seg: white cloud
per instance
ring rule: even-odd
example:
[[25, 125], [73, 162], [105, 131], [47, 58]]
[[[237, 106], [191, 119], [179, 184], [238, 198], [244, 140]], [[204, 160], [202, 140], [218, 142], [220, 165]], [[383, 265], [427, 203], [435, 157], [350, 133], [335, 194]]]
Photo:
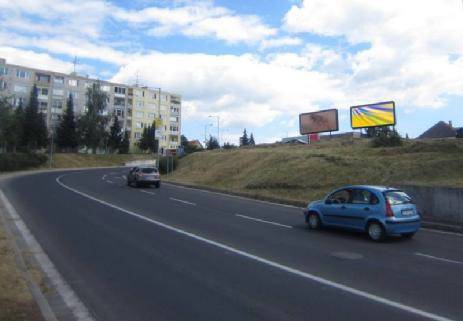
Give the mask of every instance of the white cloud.
[[260, 46], [260, 50], [264, 50], [268, 49], [281, 47], [288, 46], [297, 46], [302, 44], [303, 43], [302, 39], [295, 37], [281, 37], [279, 38], [275, 38], [265, 39], [261, 41]]
[[0, 46], [0, 57], [6, 59], [8, 63], [12, 64], [21, 65], [32, 68], [37, 68], [47, 70], [53, 70], [58, 72], [67, 73], [71, 72], [73, 69], [72, 63], [68, 62], [64, 62], [58, 59], [53, 58], [49, 54], [41, 53], [37, 53], [33, 51], [29, 50], [22, 50], [10, 47]]

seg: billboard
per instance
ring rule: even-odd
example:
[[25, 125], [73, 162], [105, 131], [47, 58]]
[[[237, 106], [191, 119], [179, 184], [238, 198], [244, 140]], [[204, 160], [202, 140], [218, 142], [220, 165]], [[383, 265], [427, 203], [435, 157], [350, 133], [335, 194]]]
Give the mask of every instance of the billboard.
[[338, 113], [338, 109], [330, 109], [326, 110], [308, 113], [304, 113], [299, 115], [300, 133], [304, 135], [325, 132], [339, 131]]
[[392, 100], [388, 102], [384, 102], [366, 105], [356, 106], [351, 107], [351, 127], [355, 129], [372, 127], [389, 126], [394, 126], [396, 123], [395, 108], [395, 104]]

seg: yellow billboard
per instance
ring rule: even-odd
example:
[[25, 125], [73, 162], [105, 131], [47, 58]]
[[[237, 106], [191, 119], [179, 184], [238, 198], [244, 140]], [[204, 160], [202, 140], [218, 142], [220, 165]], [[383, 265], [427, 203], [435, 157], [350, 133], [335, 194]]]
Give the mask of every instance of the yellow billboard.
[[371, 127], [390, 126], [394, 126], [396, 123], [395, 104], [392, 100], [388, 102], [384, 102], [366, 105], [356, 106], [351, 107], [351, 125], [353, 129], [366, 128]]

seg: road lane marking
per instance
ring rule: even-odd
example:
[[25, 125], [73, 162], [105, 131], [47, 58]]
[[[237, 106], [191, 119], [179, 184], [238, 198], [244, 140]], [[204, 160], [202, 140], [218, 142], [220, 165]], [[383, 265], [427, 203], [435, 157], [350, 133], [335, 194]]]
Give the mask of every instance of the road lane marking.
[[171, 197], [170, 196], [170, 200], [183, 203], [186, 204], [194, 206], [196, 206], [196, 203], [191, 202], [183, 200], [178, 199]]
[[127, 179], [126, 175], [124, 175], [122, 176], [125, 181]]
[[399, 309], [417, 315], [433, 320], [442, 321], [453, 321], [451, 319], [410, 306], [364, 291], [302, 271], [250, 253], [235, 248], [216, 241], [211, 240], [193, 233], [187, 231], [144, 216], [97, 198], [73, 188], [62, 183], [60, 179], [66, 175], [62, 175], [56, 178], [56, 182], [61, 186], [66, 189], [91, 200], [119, 211], [144, 221], [177, 233], [207, 244], [220, 248], [255, 261], [318, 283], [379, 303]]
[[429, 228], [425, 228], [421, 227], [420, 230], [422, 230], [434, 233], [448, 235], [454, 236], [463, 237], [463, 234], [456, 232], [443, 231]]
[[255, 221], [269, 224], [282, 227], [289, 228], [293, 228], [292, 226], [286, 225], [280, 223], [269, 221], [264, 220], [239, 214], [235, 214], [235, 216]]
[[444, 258], [434, 256], [417, 252], [416, 251], [415, 255], [439, 261], [443, 261], [444, 262], [456, 264], [463, 265], [463, 263], [462, 261], [458, 261]]
[[106, 180], [105, 179], [107, 175], [103, 175], [102, 180]]
[[107, 184], [108, 183], [114, 184], [114, 182], [110, 180], [106, 180]]
[[156, 193], [143, 190], [140, 190], [140, 192], [152, 195], [156, 195]]

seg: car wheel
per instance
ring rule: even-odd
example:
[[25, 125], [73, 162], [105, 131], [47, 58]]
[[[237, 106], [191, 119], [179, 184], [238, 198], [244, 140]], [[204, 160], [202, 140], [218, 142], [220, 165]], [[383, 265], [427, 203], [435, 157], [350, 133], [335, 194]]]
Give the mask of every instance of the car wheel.
[[307, 223], [309, 228], [315, 230], [319, 230], [321, 227], [321, 222], [319, 217], [318, 214], [314, 213], [310, 213], [308, 214]]
[[413, 237], [415, 234], [415, 232], [410, 232], [412, 233], [406, 233], [402, 234], [402, 237], [408, 239], [414, 238]]
[[161, 183], [160, 182], [156, 182], [155, 185], [156, 188], [160, 188]]
[[373, 221], [368, 224], [367, 229], [368, 236], [374, 241], [379, 242], [384, 240], [385, 236], [385, 231], [383, 227], [379, 222]]
[[137, 181], [135, 181], [135, 185], [137, 188], [141, 187], [141, 183]]

